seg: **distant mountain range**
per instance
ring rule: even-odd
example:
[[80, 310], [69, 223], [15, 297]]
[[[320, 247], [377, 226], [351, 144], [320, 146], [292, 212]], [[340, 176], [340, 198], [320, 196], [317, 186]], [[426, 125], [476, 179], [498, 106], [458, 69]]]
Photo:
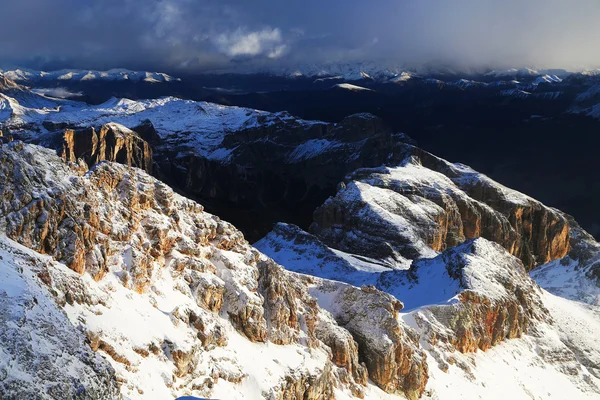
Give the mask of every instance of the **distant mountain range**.
[[4, 71], [0, 70], [6, 77], [18, 83], [27, 84], [33, 84], [44, 81], [70, 82], [77, 81], [124, 81], [156, 83], [176, 81], [178, 79], [164, 73], [157, 72], [135, 71], [124, 69], [113, 69], [106, 71], [83, 70], [73, 69], [65, 69], [54, 71], [40, 71], [29, 69], [15, 69]]

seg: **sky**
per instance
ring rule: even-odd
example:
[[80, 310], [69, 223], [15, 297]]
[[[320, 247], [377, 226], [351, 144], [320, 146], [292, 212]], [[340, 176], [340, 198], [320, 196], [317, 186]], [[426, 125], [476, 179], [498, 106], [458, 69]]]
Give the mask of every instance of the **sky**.
[[3, 17], [0, 26], [0, 64], [5, 67], [20, 66], [41, 69], [76, 68], [105, 69], [119, 67], [150, 70], [202, 72], [220, 70], [241, 70], [291, 68], [299, 65], [373, 62], [387, 65], [415, 67], [440, 64], [465, 69], [523, 67], [580, 69], [600, 66], [600, 0], [254, 0], [0, 0]]

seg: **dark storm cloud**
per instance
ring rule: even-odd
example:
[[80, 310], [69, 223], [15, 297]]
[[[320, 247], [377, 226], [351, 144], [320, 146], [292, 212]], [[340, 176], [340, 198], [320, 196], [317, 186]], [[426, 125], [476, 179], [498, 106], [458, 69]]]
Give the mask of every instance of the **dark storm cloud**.
[[0, 64], [27, 65], [38, 68], [66, 66], [101, 69], [120, 66], [132, 68], [196, 70], [290, 66], [302, 63], [338, 62], [363, 60], [414, 65], [437, 62], [465, 67], [506, 66], [526, 66], [578, 68], [600, 65], [600, 53], [597, 49], [600, 39], [600, 0], [508, 0], [502, 1], [480, 0], [313, 0], [56, 0], [0, 0], [0, 11], [3, 16], [0, 26]]

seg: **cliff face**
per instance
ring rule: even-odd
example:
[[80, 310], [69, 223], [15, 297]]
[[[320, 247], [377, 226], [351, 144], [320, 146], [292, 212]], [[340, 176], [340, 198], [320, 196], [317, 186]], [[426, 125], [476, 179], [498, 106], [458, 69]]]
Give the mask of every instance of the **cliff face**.
[[[246, 379], [258, 384], [256, 396], [283, 399], [295, 396], [307, 399], [333, 398], [334, 390], [342, 390], [361, 398], [369, 391], [368, 378], [388, 392], [401, 392], [414, 399], [422, 394], [427, 380], [427, 365], [413, 330], [395, 317], [402, 304], [390, 296], [373, 289], [361, 290], [341, 283], [305, 277], [288, 272], [250, 246], [233, 226], [203, 211], [203, 207], [174, 193], [170, 188], [141, 171], [112, 163], [100, 163], [88, 172], [84, 164], [65, 163], [49, 150], [16, 142], [0, 148], [0, 176], [3, 182], [0, 195], [0, 229], [9, 237], [36, 252], [52, 256], [56, 262], [31, 265], [34, 282], [47, 290], [56, 303], [83, 332], [90, 349], [101, 355], [116, 370], [110, 384], [119, 383], [121, 394], [138, 398], [192, 394], [198, 396], [238, 396]], [[320, 301], [320, 293], [339, 292], [335, 305]], [[9, 346], [10, 354], [18, 350]]]
[[410, 260], [431, 254], [431, 250], [439, 252], [473, 238], [482, 237], [500, 244], [512, 254], [520, 258], [529, 271], [547, 262], [564, 257], [569, 250], [569, 223], [562, 214], [520, 193], [511, 190], [464, 166], [451, 164], [413, 147], [412, 154], [397, 167], [359, 170], [348, 176], [339, 192], [315, 212], [311, 230], [327, 244], [340, 249], [382, 259], [388, 259], [391, 264], [410, 264]]
[[[331, 301], [330, 311], [338, 323], [349, 331], [356, 340], [361, 358], [364, 362], [370, 379], [383, 390], [389, 393], [402, 392], [410, 399], [420, 398], [423, 393], [428, 379], [428, 367], [425, 355], [420, 346], [418, 334], [406, 325], [398, 322], [397, 314], [405, 306], [393, 296], [366, 285], [359, 288], [313, 277], [305, 277], [310, 285], [310, 291], [321, 305]], [[380, 340], [383, 336], [387, 340]]]
[[101, 161], [112, 161], [133, 167], [144, 169], [147, 173], [152, 173], [153, 166], [152, 151], [150, 145], [135, 132], [117, 124], [112, 123], [101, 126], [98, 132], [94, 128], [80, 129], [67, 129], [62, 136], [62, 147], [59, 152], [62, 158], [73, 163], [82, 158], [90, 168]]
[[[386, 127], [380, 119], [371, 115], [362, 114], [351, 116], [336, 124], [299, 120], [288, 115], [276, 115], [257, 117], [251, 127], [239, 129], [225, 134], [218, 153], [204, 156], [192, 151], [184, 155], [174, 153], [180, 150], [178, 146], [163, 147], [156, 153], [156, 160], [161, 169], [161, 178], [194, 198], [209, 205], [212, 211], [221, 215], [227, 215], [255, 241], [266, 234], [274, 223], [284, 220], [301, 224], [309, 221], [313, 211], [329, 196], [333, 194], [335, 186], [346, 174], [359, 168], [377, 166], [395, 159], [401, 160], [405, 151], [404, 142], [411, 142], [406, 136], [394, 133]], [[260, 222], [256, 222], [256, 214], [261, 215]]]

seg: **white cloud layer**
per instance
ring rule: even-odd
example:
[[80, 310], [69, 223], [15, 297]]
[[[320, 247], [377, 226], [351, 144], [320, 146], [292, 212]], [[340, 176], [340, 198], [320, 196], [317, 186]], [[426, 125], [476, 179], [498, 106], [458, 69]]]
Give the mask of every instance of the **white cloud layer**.
[[231, 57], [244, 56], [254, 56], [265, 55], [271, 58], [278, 58], [284, 53], [286, 46], [283, 41], [280, 29], [265, 28], [259, 31], [249, 32], [244, 29], [238, 29], [232, 32], [219, 34], [215, 37], [214, 42], [220, 52]]

